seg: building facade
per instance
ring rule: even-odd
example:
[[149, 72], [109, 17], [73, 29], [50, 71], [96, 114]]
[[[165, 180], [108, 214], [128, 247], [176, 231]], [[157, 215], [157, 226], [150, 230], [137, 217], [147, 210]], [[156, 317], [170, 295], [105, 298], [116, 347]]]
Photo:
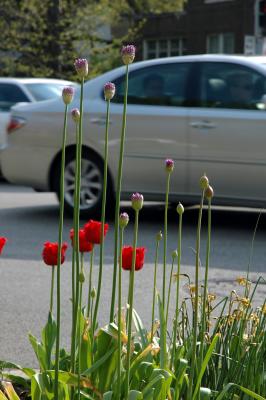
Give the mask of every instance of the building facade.
[[141, 39], [139, 46], [139, 59], [147, 59], [160, 57], [191, 54], [214, 53], [239, 54], [252, 54], [259, 53], [258, 48], [262, 48], [261, 41], [259, 47], [255, 40], [255, 14], [254, 9], [256, 0], [187, 0], [184, 9], [181, 13], [172, 14], [154, 15], [148, 18], [142, 30]]

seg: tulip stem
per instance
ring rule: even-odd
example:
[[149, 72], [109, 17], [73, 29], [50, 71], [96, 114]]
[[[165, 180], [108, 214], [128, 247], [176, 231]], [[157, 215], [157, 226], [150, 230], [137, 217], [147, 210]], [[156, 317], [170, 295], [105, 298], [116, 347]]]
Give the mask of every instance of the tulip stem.
[[109, 127], [110, 105], [110, 100], [107, 100], [106, 122], [105, 133], [105, 145], [104, 166], [103, 189], [102, 200], [101, 221], [100, 244], [100, 258], [99, 265], [98, 282], [96, 298], [95, 303], [92, 328], [94, 333], [96, 327], [99, 304], [101, 291], [102, 277], [103, 266], [104, 246], [104, 233], [106, 201], [107, 185], [108, 163], [108, 135]]
[[168, 206], [168, 198], [169, 194], [170, 178], [170, 172], [168, 172], [167, 177], [166, 189], [165, 204], [164, 226], [164, 246], [163, 265], [163, 300], [163, 309], [165, 310], [166, 290], [166, 268], [167, 248], [167, 226]]
[[179, 293], [180, 279], [181, 259], [181, 253], [182, 233], [182, 212], [179, 216], [179, 224], [178, 245], [178, 264], [176, 282], [176, 298], [175, 315], [174, 330], [172, 346], [172, 352], [170, 364], [170, 371], [172, 368], [173, 364], [175, 361], [176, 342], [177, 334], [178, 319], [179, 313]]
[[65, 159], [66, 136], [67, 134], [67, 120], [68, 104], [65, 105], [64, 122], [63, 130], [62, 149], [61, 163], [60, 186], [60, 209], [59, 224], [58, 243], [57, 266], [57, 320], [56, 343], [55, 366], [54, 396], [55, 400], [58, 400], [58, 389], [59, 383], [58, 379], [59, 373], [59, 359], [60, 337], [60, 281], [61, 259], [62, 238], [63, 232], [64, 206], [64, 181]]
[[155, 258], [154, 273], [154, 277], [153, 292], [152, 311], [151, 331], [151, 344], [153, 340], [153, 328], [154, 324], [155, 308], [155, 301], [156, 291], [157, 273], [158, 255], [159, 243], [160, 239], [158, 240], [157, 238], [156, 243], [156, 249]]
[[122, 303], [122, 256], [123, 240], [123, 236], [124, 228], [120, 228], [120, 238], [119, 255], [120, 253], [119, 261], [118, 282], [118, 357], [117, 376], [118, 374], [117, 383], [117, 393], [119, 400], [121, 397], [121, 344], [121, 325]]
[[126, 65], [125, 84], [124, 105], [123, 109], [122, 126], [120, 146], [119, 164], [117, 178], [116, 198], [115, 215], [115, 221], [114, 244], [114, 266], [113, 271], [112, 292], [110, 312], [110, 322], [114, 321], [115, 298], [116, 292], [117, 268], [118, 258], [118, 245], [119, 223], [120, 197], [121, 192], [123, 161], [124, 147], [126, 127], [126, 116], [127, 106], [128, 84], [128, 74], [129, 68], [128, 64]]
[[133, 241], [133, 252], [132, 263], [130, 272], [129, 291], [129, 306], [128, 329], [128, 336], [127, 349], [126, 368], [125, 391], [126, 400], [128, 399], [130, 387], [130, 362], [131, 344], [132, 322], [133, 311], [134, 293], [134, 277], [135, 273], [136, 253], [137, 243], [138, 227], [138, 223], [139, 211], [137, 208], [135, 211], [134, 240]]
[[54, 288], [54, 273], [55, 267], [53, 264], [52, 268], [51, 277], [51, 284], [50, 301], [50, 312], [52, 316], [53, 308], [53, 304]]
[[191, 373], [189, 381], [188, 394], [188, 398], [191, 399], [192, 397], [193, 383], [195, 375], [196, 362], [197, 354], [197, 341], [198, 321], [198, 317], [199, 295], [199, 268], [200, 246], [200, 239], [201, 227], [202, 213], [204, 197], [205, 190], [203, 188], [202, 192], [201, 201], [199, 210], [198, 221], [197, 231], [196, 246], [196, 254], [195, 277], [195, 301], [193, 317], [193, 340], [192, 344], [191, 367]]

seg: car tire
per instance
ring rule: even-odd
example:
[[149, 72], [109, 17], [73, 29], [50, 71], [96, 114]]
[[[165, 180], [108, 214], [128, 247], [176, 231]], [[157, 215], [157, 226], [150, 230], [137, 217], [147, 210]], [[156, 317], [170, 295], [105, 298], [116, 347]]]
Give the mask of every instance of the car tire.
[[[80, 213], [80, 218], [88, 218], [99, 219], [101, 215], [101, 211], [103, 190], [103, 173], [104, 165], [103, 160], [88, 149], [84, 148], [82, 150], [81, 170]], [[66, 152], [65, 165], [65, 186], [64, 207], [67, 214], [73, 217], [74, 205], [74, 194], [75, 172], [75, 149], [73, 148]], [[61, 159], [59, 159], [54, 168], [53, 181], [53, 186], [59, 200], [60, 200], [60, 163]], [[107, 213], [113, 205], [113, 195], [112, 186], [109, 179], [107, 190]]]

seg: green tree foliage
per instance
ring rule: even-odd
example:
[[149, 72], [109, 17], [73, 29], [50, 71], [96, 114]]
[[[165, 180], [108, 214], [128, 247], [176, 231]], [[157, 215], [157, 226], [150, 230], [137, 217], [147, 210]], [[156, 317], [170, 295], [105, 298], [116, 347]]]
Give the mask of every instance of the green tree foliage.
[[[0, 51], [0, 76], [16, 76], [73, 78], [73, 60], [77, 57], [90, 56], [91, 76], [101, 73], [119, 64], [119, 50], [121, 42], [134, 41], [137, 37], [138, 32], [148, 15], [155, 13], [172, 12], [179, 12], [185, 0], [169, 0], [165, 2], [158, 0], [48, 0], [44, 1], [38, 0], [0, 0], [0, 28], [1, 32]], [[103, 34], [103, 27], [118, 27], [112, 40]]]

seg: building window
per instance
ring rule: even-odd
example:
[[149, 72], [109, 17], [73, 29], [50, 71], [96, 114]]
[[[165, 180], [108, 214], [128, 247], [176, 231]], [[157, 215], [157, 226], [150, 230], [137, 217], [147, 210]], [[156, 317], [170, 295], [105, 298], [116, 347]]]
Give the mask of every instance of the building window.
[[207, 36], [207, 52], [210, 53], [220, 53], [233, 54], [234, 52], [234, 34], [232, 33], [222, 33], [218, 34], [212, 34]]
[[143, 59], [149, 59], [166, 57], [177, 56], [186, 54], [186, 43], [184, 38], [179, 38], [175, 39], [171, 39], [149, 40], [145, 40], [143, 43]]

